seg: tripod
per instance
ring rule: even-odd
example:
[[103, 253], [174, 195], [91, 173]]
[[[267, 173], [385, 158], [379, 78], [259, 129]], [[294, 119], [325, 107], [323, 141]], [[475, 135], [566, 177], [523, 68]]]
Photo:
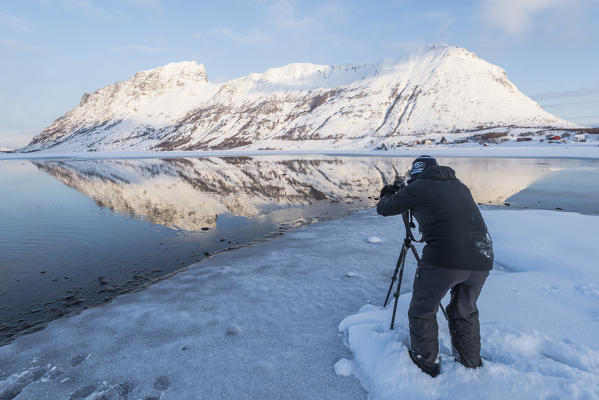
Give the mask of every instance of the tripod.
[[[418, 263], [420, 258], [415, 247], [412, 243], [413, 240], [416, 241], [410, 229], [415, 226], [411, 220], [412, 216], [410, 211], [407, 211], [401, 214], [404, 222], [406, 234], [398, 260], [391, 281], [384, 304], [384, 308], [388, 304], [389, 298], [395, 282], [397, 281], [397, 285], [393, 297], [395, 298], [390, 328], [392, 330], [394, 329], [394, 325], [398, 300], [399, 298], [405, 263], [408, 251], [410, 249]], [[442, 304], [440, 304], [441, 309], [446, 319], [448, 319], [446, 311]]]

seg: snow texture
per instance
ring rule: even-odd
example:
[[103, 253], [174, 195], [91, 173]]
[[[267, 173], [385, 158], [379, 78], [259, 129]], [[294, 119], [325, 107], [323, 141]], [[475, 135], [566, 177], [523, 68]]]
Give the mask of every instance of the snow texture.
[[549, 128], [579, 128], [575, 124], [551, 115], [509, 81], [504, 70], [481, 59], [465, 49], [447, 45], [432, 45], [404, 59], [389, 59], [366, 65], [331, 66], [296, 63], [220, 83], [208, 82], [205, 66], [192, 62], [177, 63], [137, 73], [129, 79], [100, 89], [91, 94], [84, 94], [79, 104], [42, 131], [23, 151], [49, 150], [62, 152], [75, 151], [218, 150], [237, 148], [317, 149], [328, 148], [344, 149], [371, 148], [430, 138], [440, 139], [449, 134], [451, 140], [489, 131], [535, 132]]
[[[381, 218], [372, 209], [341, 219], [307, 226], [267, 242], [217, 255], [142, 291], [121, 296], [110, 303], [51, 323], [42, 331], [18, 338], [0, 349], [0, 399], [106, 399], [187, 398], [365, 399], [360, 381], [372, 399], [487, 398], [597, 398], [599, 394], [599, 351], [595, 342], [599, 326], [599, 288], [596, 264], [599, 254], [594, 238], [599, 237], [599, 217], [544, 211], [483, 210], [495, 244], [496, 264], [480, 300], [485, 367], [471, 372], [454, 363], [449, 355], [447, 327], [441, 326], [442, 375], [433, 380], [412, 366], [405, 349], [407, 336], [406, 311], [415, 262], [408, 257], [395, 332], [388, 331], [390, 312], [380, 308], [398, 255], [403, 234], [399, 217]], [[374, 246], [365, 240], [372, 235], [389, 239]], [[351, 352], [337, 334], [338, 325]]]

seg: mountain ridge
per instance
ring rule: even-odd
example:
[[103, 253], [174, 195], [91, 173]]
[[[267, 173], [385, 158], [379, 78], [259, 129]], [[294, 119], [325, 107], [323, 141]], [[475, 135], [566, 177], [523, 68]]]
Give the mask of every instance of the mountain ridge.
[[294, 63], [220, 83], [209, 82], [205, 65], [193, 61], [176, 63], [136, 73], [128, 79], [83, 95], [81, 102], [46, 128], [20, 151], [55, 150], [69, 151], [162, 150], [209, 150], [239, 148], [246, 149], [268, 148], [301, 149], [318, 147], [335, 148], [372, 148], [383, 145], [392, 145], [433, 134], [452, 134], [495, 127], [514, 128], [579, 128], [574, 124], [549, 114], [535, 102], [520, 92], [508, 78], [504, 70], [479, 58], [468, 50], [450, 45], [439, 44], [427, 47], [405, 58], [382, 60], [371, 64], [327, 65]]

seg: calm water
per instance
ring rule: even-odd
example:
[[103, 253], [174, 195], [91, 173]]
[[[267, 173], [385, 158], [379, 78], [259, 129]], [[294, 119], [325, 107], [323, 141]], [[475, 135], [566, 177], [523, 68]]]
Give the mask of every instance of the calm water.
[[[299, 156], [263, 156], [259, 157], [232, 157], [124, 160], [0, 161], [0, 346], [18, 335], [39, 329], [53, 319], [109, 300], [119, 294], [133, 290], [215, 253], [279, 235], [296, 226], [345, 215], [351, 211], [374, 206], [381, 185], [409, 169], [412, 158]], [[439, 161], [454, 168], [458, 176], [470, 187], [477, 203], [524, 208], [560, 209], [599, 215], [599, 161], [579, 160], [490, 159], [448, 158]]]

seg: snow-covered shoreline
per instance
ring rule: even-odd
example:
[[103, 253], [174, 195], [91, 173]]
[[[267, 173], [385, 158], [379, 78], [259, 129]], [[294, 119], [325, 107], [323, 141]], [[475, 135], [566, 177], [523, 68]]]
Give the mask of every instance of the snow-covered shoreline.
[[317, 149], [295, 150], [233, 150], [211, 151], [152, 151], [142, 152], [126, 151], [104, 152], [66, 152], [54, 153], [50, 151], [45, 151], [26, 153], [0, 153], [0, 160], [53, 159], [112, 159], [204, 157], [249, 156], [323, 155], [339, 156], [414, 157], [423, 154], [428, 154], [438, 157], [486, 157], [509, 158], [562, 158], [599, 159], [599, 145], [594, 142], [587, 143], [549, 144], [536, 144], [530, 145], [513, 143], [484, 146], [476, 144], [448, 145], [426, 145], [414, 147], [405, 147], [384, 151], [361, 149]]
[[[299, 398], [362, 399], [366, 396], [355, 378], [336, 375], [357, 375], [373, 400], [393, 397], [424, 398], [599, 398], [599, 349], [595, 342], [599, 328], [599, 292], [595, 238], [599, 236], [599, 217], [549, 211], [490, 209], [482, 210], [495, 242], [496, 264], [480, 302], [485, 368], [466, 372], [447, 356], [447, 328], [441, 327], [443, 375], [433, 381], [411, 365], [405, 351], [406, 313], [415, 262], [408, 260], [395, 333], [388, 332], [389, 311], [380, 309], [403, 235], [399, 218], [381, 218], [371, 209], [340, 219], [307, 226], [272, 240], [230, 252], [221, 253], [143, 291], [121, 296], [112, 302], [51, 323], [45, 330], [16, 339], [12, 344], [0, 348], [0, 396], [15, 392], [14, 399], [93, 398], [148, 398]], [[336, 331], [339, 326], [353, 354], [348, 353]]]

